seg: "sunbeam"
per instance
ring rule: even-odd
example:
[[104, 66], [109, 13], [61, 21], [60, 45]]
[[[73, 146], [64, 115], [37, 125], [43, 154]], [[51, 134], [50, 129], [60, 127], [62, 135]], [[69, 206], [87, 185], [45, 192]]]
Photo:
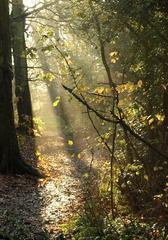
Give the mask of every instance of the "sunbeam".
[[27, 7], [32, 7], [36, 6], [39, 2], [39, 0], [23, 0], [24, 5]]
[[149, 0], [143, 1], [137, 0], [0, 0], [0, 183], [0, 239], [35, 240], [64, 240], [99, 239], [104, 240], [139, 239], [168, 240], [168, 71], [168, 15], [167, 0]]

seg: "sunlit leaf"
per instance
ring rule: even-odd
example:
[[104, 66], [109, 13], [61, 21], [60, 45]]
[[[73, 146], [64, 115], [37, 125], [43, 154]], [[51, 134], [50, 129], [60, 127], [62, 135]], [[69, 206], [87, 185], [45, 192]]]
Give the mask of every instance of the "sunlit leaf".
[[111, 59], [111, 63], [115, 63], [114, 64], [119, 60], [118, 52], [116, 51], [112, 52], [110, 54]]
[[103, 87], [99, 87], [95, 89], [95, 93], [99, 94], [103, 94], [105, 90], [105, 88]]
[[88, 173], [84, 173], [83, 176], [83, 177], [88, 178], [89, 176], [89, 174]]
[[154, 118], [150, 118], [152, 119], [149, 119], [148, 124], [150, 125], [154, 122]]
[[35, 153], [35, 154], [37, 157], [41, 155], [41, 154], [37, 149]]
[[156, 114], [155, 117], [156, 117], [158, 121], [163, 122], [165, 118], [165, 116], [161, 114]]
[[59, 105], [60, 101], [61, 98], [59, 97], [57, 97], [55, 101], [53, 103], [53, 107], [57, 107]]
[[71, 140], [68, 140], [68, 145], [72, 145], [71, 146], [75, 143]]
[[137, 84], [138, 87], [141, 88], [143, 84], [142, 80], [139, 80]]
[[144, 175], [144, 178], [147, 182], [149, 179], [147, 175]]

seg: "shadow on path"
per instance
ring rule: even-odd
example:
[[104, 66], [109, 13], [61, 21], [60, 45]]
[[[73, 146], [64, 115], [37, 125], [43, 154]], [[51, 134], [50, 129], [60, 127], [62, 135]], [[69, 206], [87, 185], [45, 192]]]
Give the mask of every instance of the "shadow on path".
[[[14, 175], [16, 176], [4, 176], [0, 175], [0, 179], [1, 183], [0, 188], [0, 232], [2, 235], [6, 235], [11, 239], [25, 240], [40, 239], [44, 239], [45, 234], [43, 227], [43, 223], [40, 212], [43, 202], [38, 186], [38, 179], [28, 176]], [[21, 136], [20, 138], [21, 146], [21, 152], [23, 157], [25, 161], [30, 160], [27, 162], [35, 167], [37, 166], [37, 160], [34, 153], [35, 147], [34, 138]]]
[[[73, 120], [69, 115], [66, 108], [65, 103], [66, 97], [66, 92], [64, 92], [64, 97], [61, 90], [58, 94], [58, 90], [59, 90], [55, 83], [53, 83], [48, 86], [48, 90], [51, 100], [52, 104], [59, 95], [61, 98], [61, 100], [59, 104], [55, 109], [54, 114], [55, 112], [55, 119], [60, 122], [60, 130], [63, 136], [65, 149], [69, 157], [72, 161], [73, 166], [75, 167], [74, 176], [76, 175], [80, 178], [82, 177], [84, 173], [89, 173], [91, 170], [87, 160], [85, 161], [81, 159], [79, 160], [78, 155], [81, 151], [83, 146], [81, 146], [81, 142], [80, 140], [82, 135], [80, 131], [82, 130], [82, 123], [77, 133], [75, 133], [75, 128], [73, 124], [71, 124]], [[74, 115], [77, 113], [73, 112], [73, 107], [74, 106], [69, 103], [69, 107], [71, 107], [71, 111], [72, 111]], [[92, 169], [92, 174], [96, 176], [97, 176], [97, 173], [95, 169]], [[77, 116], [77, 115], [72, 117], [74, 118], [79, 116]]]
[[[55, 110], [55, 114], [56, 120], [59, 116], [60, 122], [60, 126], [61, 130], [64, 140], [64, 146], [68, 156], [70, 160], [69, 164], [73, 165], [73, 172], [72, 170], [73, 177], [80, 182], [82, 204], [84, 212], [89, 216], [91, 222], [99, 231], [102, 235], [101, 229], [102, 224], [103, 226], [103, 220], [104, 210], [102, 205], [101, 198], [98, 181], [99, 181], [99, 175], [97, 170], [93, 167], [91, 167], [89, 160], [89, 156], [86, 155], [85, 158], [79, 159], [77, 155], [81, 152], [80, 133], [76, 134], [75, 135], [73, 127], [72, 123], [71, 125], [72, 119], [68, 114], [65, 104], [63, 96], [60, 97], [63, 99]], [[55, 87], [53, 83], [48, 89], [52, 103], [59, 96], [56, 89], [56, 85]], [[73, 143], [72, 147], [67, 143], [70, 139]], [[81, 216], [81, 210], [80, 208], [76, 210], [76, 214], [78, 212]], [[73, 107], [71, 104], [72, 110], [73, 112]], [[85, 126], [81, 126], [81, 128]]]

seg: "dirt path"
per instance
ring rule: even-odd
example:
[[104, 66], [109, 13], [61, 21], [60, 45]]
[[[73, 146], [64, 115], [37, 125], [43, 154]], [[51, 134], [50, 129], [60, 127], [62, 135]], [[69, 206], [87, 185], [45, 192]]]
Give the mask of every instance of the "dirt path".
[[[46, 240], [48, 231], [54, 238], [61, 230], [61, 224], [65, 223], [80, 211], [82, 205], [83, 191], [83, 175], [88, 171], [88, 167], [85, 161], [90, 162], [90, 158], [89, 154], [78, 156], [80, 152], [80, 145], [84, 148], [84, 144], [79, 140], [83, 139], [82, 135], [84, 130], [85, 121], [83, 115], [79, 118], [79, 113], [74, 104], [72, 109], [72, 103], [66, 107], [63, 104], [67, 99], [62, 102], [57, 109], [53, 108], [51, 97], [46, 86], [35, 86], [33, 93], [34, 114], [38, 121], [41, 120], [45, 123], [42, 136], [34, 138], [20, 136], [20, 143], [23, 159], [44, 172], [47, 177], [42, 180], [38, 180], [29, 176], [4, 176], [0, 175], [0, 233], [6, 233], [10, 236], [14, 236], [16, 240]], [[78, 125], [79, 130], [75, 129], [79, 136], [74, 135], [74, 128]]]
[[65, 222], [73, 216], [75, 212], [79, 210], [80, 205], [82, 196], [81, 187], [80, 174], [76, 175], [76, 170], [74, 164], [74, 159], [71, 153], [67, 152], [69, 151], [65, 145], [64, 139], [58, 135], [56, 139], [55, 136], [45, 137], [45, 144], [43, 139], [39, 139], [38, 145], [43, 157], [47, 167], [47, 172], [49, 176], [46, 180], [46, 182], [42, 188], [42, 192], [46, 206], [41, 210], [45, 225], [48, 227], [53, 229], [51, 230], [57, 229], [58, 225]]
[[10, 236], [14, 235], [16, 239], [21, 240], [32, 239], [45, 239], [45, 235], [47, 235], [46, 230], [53, 236], [59, 233], [61, 224], [65, 223], [80, 209], [82, 198], [80, 176], [76, 174], [76, 170], [74, 164], [74, 160], [71, 155], [72, 151], [69, 151], [65, 145], [64, 139], [60, 136], [52, 135], [51, 132], [46, 132], [45, 135], [37, 139], [36, 146], [36, 155], [38, 156], [38, 160], [37, 164], [33, 152], [33, 141], [30, 137], [23, 141], [22, 153], [25, 159], [28, 157], [33, 165], [37, 165], [48, 176], [42, 180], [37, 180], [28, 176], [0, 176], [1, 185], [0, 186], [0, 233], [5, 232]]

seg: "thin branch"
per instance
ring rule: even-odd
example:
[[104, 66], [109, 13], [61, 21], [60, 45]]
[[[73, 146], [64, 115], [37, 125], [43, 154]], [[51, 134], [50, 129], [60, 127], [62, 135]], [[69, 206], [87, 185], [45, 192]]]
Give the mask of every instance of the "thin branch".
[[97, 134], [101, 139], [103, 143], [109, 152], [112, 154], [112, 150], [111, 150], [109, 145], [108, 144], [105, 140], [104, 137], [103, 138], [99, 131], [94, 122], [92, 118], [89, 110], [87, 108], [87, 113], [90, 121]]
[[111, 73], [106, 57], [104, 43], [102, 39], [101, 29], [99, 19], [94, 9], [94, 7], [92, 1], [93, 0], [89, 0], [89, 5], [93, 15], [93, 17], [95, 24], [97, 32], [99, 42], [100, 46], [100, 50], [103, 64], [106, 70], [107, 76], [108, 76], [109, 84], [116, 92], [116, 87], [115, 83], [114, 83], [112, 78]]
[[91, 106], [85, 101], [78, 96], [78, 95], [73, 92], [73, 89], [70, 88], [64, 85], [62, 85], [65, 90], [66, 90], [72, 95], [80, 102], [83, 104], [91, 111], [97, 116], [101, 119], [107, 122], [113, 123], [120, 124], [120, 125], [123, 129], [124, 130], [128, 131], [129, 133], [137, 139], [141, 141], [143, 143], [148, 147], [152, 149], [154, 152], [158, 154], [165, 159], [167, 159], [168, 161], [168, 156], [160, 151], [159, 149], [155, 148], [152, 144], [147, 141], [132, 129], [124, 120], [125, 119], [120, 118], [113, 113], [113, 114], [116, 119], [117, 120], [113, 120], [109, 118], [104, 117], [103, 115], [98, 112]]
[[47, 9], [47, 7], [49, 7], [55, 4], [55, 1], [52, 2], [47, 4], [45, 4], [42, 6], [36, 9], [31, 10], [33, 11], [27, 11], [29, 12], [26, 11], [23, 13], [15, 17], [12, 17], [13, 22], [15, 20], [16, 21], [17, 20], [21, 20], [19, 19], [24, 18], [28, 17], [28, 16], [36, 13], [36, 14], [45, 9]]
[[65, 90], [66, 90], [72, 95], [80, 102], [85, 105], [88, 109], [94, 113], [95, 113], [95, 115], [99, 117], [101, 119], [107, 122], [114, 123], [112, 122], [118, 123], [121, 121], [114, 121], [110, 119], [105, 117], [98, 112], [93, 108], [85, 101], [79, 97], [79, 96], [74, 93], [73, 89], [66, 87], [68, 86], [62, 85]]

